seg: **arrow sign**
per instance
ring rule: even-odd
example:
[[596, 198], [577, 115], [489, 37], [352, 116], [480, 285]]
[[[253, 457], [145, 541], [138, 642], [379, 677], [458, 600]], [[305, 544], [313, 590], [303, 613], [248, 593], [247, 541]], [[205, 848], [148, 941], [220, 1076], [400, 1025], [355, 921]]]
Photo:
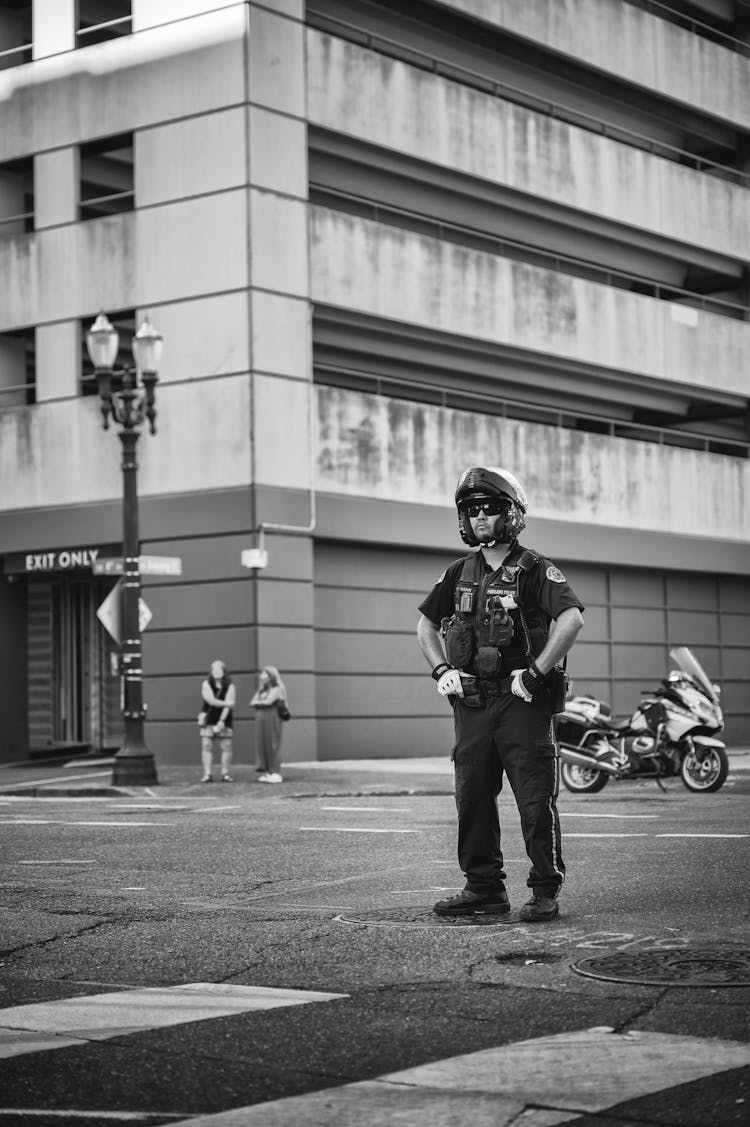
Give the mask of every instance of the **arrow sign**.
[[122, 582], [118, 581], [97, 609], [97, 617], [113, 639], [119, 645], [121, 644], [120, 623], [120, 597]]
[[143, 599], [144, 598], [139, 598], [139, 629], [141, 633], [145, 630], [152, 618], [152, 613], [150, 609]]
[[[119, 580], [100, 605], [97, 611], [97, 617], [116, 643], [121, 646], [121, 593], [122, 581]], [[143, 632], [152, 619], [152, 612], [143, 598], [139, 598], [139, 630]]]

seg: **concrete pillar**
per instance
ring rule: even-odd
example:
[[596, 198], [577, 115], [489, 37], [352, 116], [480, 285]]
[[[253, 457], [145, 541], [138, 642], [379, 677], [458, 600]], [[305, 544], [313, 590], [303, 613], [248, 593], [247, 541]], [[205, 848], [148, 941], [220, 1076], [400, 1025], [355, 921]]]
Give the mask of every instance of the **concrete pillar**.
[[35, 230], [39, 230], [43, 228], [77, 221], [78, 211], [80, 169], [79, 151], [76, 146], [39, 154], [34, 157]]
[[47, 325], [40, 325], [36, 331], [36, 389], [37, 403], [46, 400], [76, 397], [79, 393], [79, 384], [81, 369], [80, 327], [78, 321], [68, 321]]
[[317, 758], [313, 664], [314, 615], [313, 590], [313, 502], [312, 431], [314, 416], [307, 206], [307, 140], [304, 7], [301, 0], [287, 0], [272, 11], [259, 4], [248, 4], [248, 54], [247, 99], [252, 410], [253, 492], [256, 525], [263, 525], [270, 566], [256, 574], [258, 617], [258, 664], [278, 665], [289, 689], [295, 723], [285, 726], [284, 759]]
[[75, 49], [76, 44], [75, 30], [75, 17], [76, 5], [75, 0], [35, 0], [32, 7], [33, 17], [33, 60]]

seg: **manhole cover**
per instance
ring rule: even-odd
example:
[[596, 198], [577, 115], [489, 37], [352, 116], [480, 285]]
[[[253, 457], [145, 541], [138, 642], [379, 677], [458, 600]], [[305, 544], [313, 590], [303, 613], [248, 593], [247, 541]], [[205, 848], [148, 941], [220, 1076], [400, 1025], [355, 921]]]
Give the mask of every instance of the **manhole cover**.
[[649, 951], [638, 953], [617, 953], [584, 959], [572, 964], [572, 970], [583, 976], [611, 981], [647, 985], [694, 987], [737, 987], [750, 986], [750, 952], [741, 948], [708, 949]]
[[442, 917], [435, 914], [430, 908], [424, 907], [411, 908], [393, 907], [381, 909], [356, 911], [348, 911], [334, 918], [339, 922], [364, 924], [382, 926], [406, 926], [455, 928], [478, 927], [488, 927], [519, 922], [515, 913], [497, 914], [475, 914], [471, 916], [455, 917]]

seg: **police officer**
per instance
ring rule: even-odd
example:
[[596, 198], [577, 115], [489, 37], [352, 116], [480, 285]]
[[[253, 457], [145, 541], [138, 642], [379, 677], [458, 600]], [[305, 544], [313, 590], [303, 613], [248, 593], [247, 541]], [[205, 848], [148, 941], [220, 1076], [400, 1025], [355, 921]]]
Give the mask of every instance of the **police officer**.
[[458, 860], [466, 879], [463, 891], [434, 905], [434, 912], [447, 916], [471, 915], [476, 911], [500, 913], [509, 912], [497, 802], [505, 772], [517, 802], [526, 849], [531, 863], [528, 882], [532, 895], [519, 914], [525, 922], [547, 922], [559, 915], [557, 896], [565, 874], [556, 799], [558, 791], [558, 756], [552, 728], [552, 715], [563, 707], [565, 674], [559, 664], [570, 648], [583, 624], [583, 606], [555, 564], [517, 542], [524, 525], [528, 499], [516, 476], [501, 467], [473, 467], [461, 474], [455, 494], [461, 539], [478, 550], [450, 565], [421, 604], [417, 636], [441, 695], [447, 696], [454, 709], [456, 745], [454, 750], [455, 796], [458, 815]]

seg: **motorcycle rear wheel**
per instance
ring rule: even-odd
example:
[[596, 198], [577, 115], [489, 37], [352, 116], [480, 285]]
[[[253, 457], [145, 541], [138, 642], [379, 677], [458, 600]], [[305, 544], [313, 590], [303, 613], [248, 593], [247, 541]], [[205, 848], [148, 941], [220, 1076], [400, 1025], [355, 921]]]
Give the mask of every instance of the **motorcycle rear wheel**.
[[698, 760], [694, 749], [689, 750], [682, 760], [680, 770], [682, 781], [689, 791], [702, 793], [711, 793], [717, 791], [724, 783], [727, 777], [729, 768], [728, 758], [725, 749], [716, 747], [709, 747], [704, 755], [702, 761]]
[[600, 791], [606, 784], [608, 780], [608, 774], [603, 771], [564, 761], [561, 765], [561, 778], [564, 785], [571, 792], [581, 794], [591, 794]]

